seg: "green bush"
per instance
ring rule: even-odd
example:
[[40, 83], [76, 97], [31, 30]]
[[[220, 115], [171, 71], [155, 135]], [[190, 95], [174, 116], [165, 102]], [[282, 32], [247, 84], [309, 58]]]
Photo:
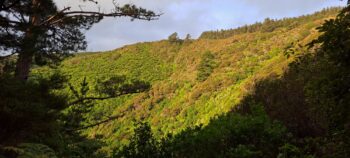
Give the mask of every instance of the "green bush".
[[206, 51], [201, 58], [201, 61], [197, 69], [198, 73], [197, 74], [197, 80], [200, 81], [205, 81], [211, 74], [216, 66], [215, 60], [214, 62], [215, 57], [210, 51]]

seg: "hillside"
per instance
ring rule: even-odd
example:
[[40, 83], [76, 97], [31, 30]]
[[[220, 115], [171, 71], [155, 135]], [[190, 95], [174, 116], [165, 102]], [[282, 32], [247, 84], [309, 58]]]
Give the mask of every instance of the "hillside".
[[[328, 19], [333, 18], [339, 12], [340, 8], [330, 8], [311, 15], [279, 20], [265, 20], [265, 22], [230, 30], [206, 32], [197, 40], [181, 40], [173, 42], [166, 40], [155, 42], [138, 43], [107, 52], [79, 54], [64, 61], [58, 69], [65, 75], [69, 77], [69, 83], [78, 88], [85, 77], [88, 84], [90, 96], [98, 96], [96, 88], [99, 82], [118, 76], [124, 76], [131, 80], [141, 80], [149, 83], [151, 87], [148, 91], [136, 94], [94, 102], [91, 112], [85, 115], [86, 121], [81, 125], [89, 125], [122, 114], [122, 116], [97, 126], [83, 130], [82, 134], [87, 135], [91, 138], [101, 138], [106, 144], [102, 150], [109, 152], [128, 144], [133, 134], [135, 121], [142, 120], [149, 123], [156, 138], [161, 138], [169, 133], [173, 135], [181, 135], [188, 130], [190, 134], [192, 128], [201, 127], [205, 132], [200, 136], [192, 136], [199, 139], [210, 137], [214, 142], [221, 139], [225, 131], [216, 132], [220, 129], [231, 128], [231, 122], [229, 114], [237, 110], [237, 106], [244, 104], [248, 96], [254, 95], [258, 89], [257, 84], [266, 79], [281, 79], [289, 69], [290, 63], [308, 51], [305, 46], [320, 35], [316, 29]], [[34, 69], [33, 76], [40, 73], [50, 71], [47, 67]], [[275, 128], [280, 126], [268, 121], [261, 126]], [[57, 93], [66, 93], [72, 96], [69, 92], [69, 88]], [[233, 120], [242, 119], [232, 115]], [[266, 118], [258, 115], [256, 119]], [[247, 125], [250, 119], [246, 119]]]
[[[97, 101], [92, 111], [86, 116], [89, 120], [86, 125], [99, 121], [118, 114], [125, 113], [123, 117], [84, 131], [90, 138], [101, 134], [108, 145], [107, 148], [115, 148], [127, 143], [133, 130], [133, 120], [145, 120], [150, 123], [152, 130], [157, 137], [163, 136], [167, 133], [178, 133], [188, 128], [198, 125], [207, 125], [213, 119], [232, 111], [240, 102], [242, 98], [253, 91], [254, 83], [271, 76], [280, 76], [287, 69], [289, 64], [294, 58], [285, 56], [285, 49], [289, 46], [305, 45], [318, 36], [315, 28], [321, 25], [325, 20], [335, 16], [339, 9], [333, 8], [316, 13], [316, 14], [297, 18], [287, 19], [259, 24], [268, 30], [244, 31], [240, 33], [227, 33], [231, 31], [216, 32], [215, 35], [204, 33], [200, 39], [180, 42], [173, 42], [166, 41], [139, 43], [107, 52], [99, 53], [80, 54], [66, 60], [62, 63], [60, 70], [66, 75], [70, 76], [70, 82], [77, 87], [85, 76], [93, 95], [97, 81], [109, 78], [118, 75], [124, 75], [128, 78], [141, 80], [151, 83], [151, 88], [148, 92], [112, 99]], [[197, 78], [201, 71], [208, 71], [201, 79]], [[203, 61], [212, 63], [212, 66], [200, 66]], [[223, 38], [208, 38], [212, 36], [218, 36], [218, 34], [225, 34]], [[256, 28], [256, 24], [245, 28]], [[213, 58], [208, 58], [205, 54], [210, 54]], [[230, 32], [240, 32], [234, 30]]]

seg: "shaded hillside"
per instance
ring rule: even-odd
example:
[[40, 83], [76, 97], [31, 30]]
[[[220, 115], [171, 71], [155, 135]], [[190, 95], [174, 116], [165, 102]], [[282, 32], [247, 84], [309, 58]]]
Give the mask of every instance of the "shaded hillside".
[[[108, 52], [88, 54], [80, 54], [64, 61], [60, 67], [61, 72], [70, 77], [70, 83], [74, 86], [79, 87], [85, 76], [90, 90], [90, 95], [98, 95], [96, 86], [98, 82], [120, 75], [124, 75], [130, 79], [142, 80], [151, 84], [150, 90], [142, 93], [111, 99], [96, 102], [91, 112], [86, 115], [86, 121], [82, 125], [89, 125], [112, 116], [123, 114], [123, 117], [108, 122], [95, 127], [84, 130], [83, 133], [93, 137], [102, 136], [107, 145], [104, 149], [108, 151], [128, 143], [133, 131], [133, 120], [143, 120], [149, 122], [153, 131], [158, 138], [168, 133], [176, 134], [188, 128], [200, 125], [207, 126], [211, 120], [226, 114], [240, 104], [243, 97], [253, 92], [255, 83], [268, 77], [282, 75], [294, 58], [302, 53], [305, 48], [298, 46], [307, 44], [319, 35], [315, 29], [327, 19], [334, 17], [338, 9], [329, 9], [313, 15], [271, 22], [271, 24], [264, 23], [247, 26], [246, 29], [258, 27], [252, 31], [246, 31], [244, 27], [235, 30], [210, 33], [204, 33], [200, 39], [188, 41], [170, 42], [165, 40], [157, 42], [135, 44]], [[294, 53], [288, 59], [286, 54], [288, 48], [294, 48]], [[34, 74], [42, 72], [46, 68], [35, 69]], [[270, 31], [264, 31], [259, 28], [266, 28]], [[70, 92], [67, 87], [66, 92]]]

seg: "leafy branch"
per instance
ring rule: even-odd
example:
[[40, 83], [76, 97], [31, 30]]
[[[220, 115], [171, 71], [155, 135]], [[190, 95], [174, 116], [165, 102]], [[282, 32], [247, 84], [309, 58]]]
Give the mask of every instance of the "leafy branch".
[[[107, 119], [85, 126], [79, 127], [80, 122], [84, 121], [83, 114], [90, 112], [94, 104], [93, 101], [110, 99], [130, 94], [138, 93], [146, 91], [150, 88], [149, 84], [143, 81], [135, 80], [127, 80], [125, 76], [115, 76], [110, 78], [103, 81], [99, 80], [95, 89], [100, 96], [95, 96], [87, 94], [90, 90], [89, 85], [85, 77], [80, 84], [80, 89], [75, 88], [72, 84], [69, 84], [69, 88], [76, 99], [68, 104], [70, 108], [70, 113], [69, 111], [68, 117], [73, 117], [69, 119], [72, 123], [67, 126], [71, 127], [65, 130], [69, 132], [78, 131], [84, 129], [89, 128], [100, 125], [124, 116], [126, 111], [114, 116], [107, 117]], [[74, 126], [76, 128], [70, 128]]]

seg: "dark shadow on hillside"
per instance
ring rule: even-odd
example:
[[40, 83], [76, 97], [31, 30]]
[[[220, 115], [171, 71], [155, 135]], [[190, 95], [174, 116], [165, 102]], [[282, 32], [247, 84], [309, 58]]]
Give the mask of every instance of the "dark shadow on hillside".
[[[174, 136], [169, 136], [157, 145], [159, 152], [151, 157], [244, 157], [268, 157], [345, 157], [349, 152], [348, 144], [345, 142], [348, 138], [346, 133], [331, 134], [333, 130], [332, 117], [326, 115], [337, 115], [336, 111], [328, 111], [324, 110], [323, 105], [313, 102], [313, 100], [323, 101], [328, 98], [314, 98], [313, 93], [317, 94], [322, 90], [317, 83], [324, 85], [323, 79], [336, 76], [333, 72], [325, 71], [333, 66], [325, 61], [310, 55], [306, 55], [291, 64], [288, 71], [281, 77], [272, 76], [257, 83], [254, 88], [256, 90], [251, 94], [245, 97], [239, 105], [229, 113], [212, 119], [207, 126], [200, 126], [185, 130]], [[334, 122], [341, 126], [345, 122]], [[345, 115], [348, 111], [343, 112]]]
[[306, 73], [301, 77], [298, 71], [288, 71], [280, 78], [272, 76], [261, 81], [256, 84], [254, 92], [250, 95], [246, 96], [238, 106], [229, 113], [218, 117], [212, 120], [207, 126], [188, 129], [169, 139], [170, 153], [175, 151], [175, 157], [276, 157], [285, 154], [284, 156], [300, 156], [304, 153], [300, 148], [304, 144], [296, 141], [305, 138], [311, 138], [320, 137], [325, 135], [325, 130], [320, 123], [313, 112], [312, 107], [307, 104], [304, 89], [307, 78]]
[[[291, 79], [276, 79], [272, 77], [257, 83], [256, 90], [252, 95], [245, 97], [240, 105], [229, 113], [212, 119], [207, 126], [200, 126], [193, 128], [184, 130], [179, 134], [165, 138], [158, 146], [159, 152], [158, 156], [152, 155], [152, 157], [276, 157], [282, 154], [291, 154], [297, 156], [302, 153], [298, 148], [290, 143], [295, 135], [303, 137], [318, 135], [322, 132], [317, 124], [313, 124], [307, 113], [307, 109], [304, 100], [302, 88], [302, 84]], [[130, 153], [129, 149], [136, 152], [141, 149], [138, 149], [135, 144], [135, 149], [129, 147], [124, 149], [121, 153]], [[140, 131], [136, 135], [149, 135], [149, 131], [144, 131]]]

